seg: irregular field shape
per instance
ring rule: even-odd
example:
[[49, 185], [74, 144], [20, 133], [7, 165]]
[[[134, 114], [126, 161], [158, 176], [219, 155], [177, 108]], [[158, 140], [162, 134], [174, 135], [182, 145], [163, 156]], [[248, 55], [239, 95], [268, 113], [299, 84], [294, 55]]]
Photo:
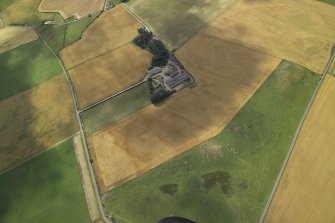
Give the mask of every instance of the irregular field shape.
[[[172, 97], [159, 107], [149, 106], [125, 120], [120, 122], [94, 134], [89, 137], [90, 146], [95, 160], [94, 164], [100, 181], [101, 191], [104, 192], [117, 186], [124, 182], [137, 176], [173, 157], [218, 134], [234, 116], [254, 93], [280, 61], [272, 57], [216, 39], [212, 39], [200, 34], [192, 38], [176, 55], [189, 72], [194, 76], [198, 86], [192, 89], [186, 89]], [[244, 63], [240, 63], [241, 58], [247, 58]]]
[[1, 71], [0, 80], [0, 100], [7, 98], [25, 90], [29, 89], [41, 83], [42, 82], [50, 79], [56, 75], [62, 72], [62, 70], [58, 62], [54, 56], [41, 40], [38, 40], [22, 45], [21, 46], [6, 52], [0, 54], [0, 67]]
[[315, 222], [335, 222], [334, 204], [335, 196], [335, 182], [334, 178], [335, 168], [335, 141], [334, 137], [335, 133], [335, 119], [334, 115], [335, 103], [334, 99], [335, 91], [335, 77], [327, 76], [319, 92], [305, 121], [296, 143], [289, 161], [268, 211], [265, 221], [266, 223], [287, 222], [285, 223], [302, 222], [310, 223]]
[[[70, 75], [74, 83], [78, 96], [80, 107], [84, 108], [93, 103], [106, 98], [130, 86], [139, 82], [144, 78], [147, 68], [151, 61], [151, 55], [145, 51], [131, 44], [128, 44], [111, 52], [105, 54], [69, 70]], [[131, 60], [131, 65], [128, 64]]]
[[[168, 161], [139, 177], [104, 195], [103, 200], [107, 215], [111, 215], [118, 221], [123, 221], [140, 223], [157, 222], [165, 216], [183, 216], [198, 222], [214, 223], [228, 222], [241, 223], [258, 222], [263, 211], [296, 129], [319, 80], [319, 76], [299, 65], [283, 60], [266, 81], [220, 134], [200, 144], [189, 151]], [[225, 185], [227, 190], [222, 190], [222, 183], [214, 181], [212, 185], [208, 184], [204, 177], [217, 172], [226, 173], [227, 179], [219, 178]], [[177, 185], [175, 192], [172, 196], [160, 189], [169, 185]]]
[[206, 26], [199, 32], [241, 45], [261, 51], [279, 58], [291, 60], [308, 68], [318, 73], [322, 73], [330, 54], [331, 49], [335, 39], [335, 33], [333, 28], [335, 25], [335, 7], [316, 1], [303, 0], [293, 1], [288, 0], [260, 1], [244, 1], [240, 0], [230, 8], [216, 18]]
[[0, 222], [12, 223], [23, 222], [46, 222], [50, 223], [67, 222], [74, 222], [87, 223], [91, 222], [89, 216], [79, 172], [73, 147], [72, 140], [70, 139], [56, 146], [10, 171], [0, 175]]
[[37, 39], [38, 37], [34, 30], [32, 28], [28, 27], [6, 27], [1, 29], [0, 30], [0, 53], [13, 49], [19, 46], [27, 43]]
[[40, 3], [41, 0], [15, 0], [10, 6], [3, 11], [1, 12], [3, 20], [4, 20], [7, 25], [12, 24], [20, 24], [39, 25], [43, 21], [52, 20], [54, 23], [59, 24], [63, 23], [64, 21], [60, 14], [56, 13], [44, 13], [38, 12], [37, 8]]
[[66, 68], [69, 69], [86, 61], [124, 45], [132, 41], [137, 35], [137, 30], [141, 25], [124, 9], [120, 6], [117, 6], [112, 9], [104, 13], [91, 24], [85, 31], [82, 36], [82, 38], [64, 49], [59, 53], [64, 63]]
[[65, 77], [59, 75], [54, 78], [39, 85], [31, 89], [11, 97], [0, 102], [0, 133], [0, 170], [5, 169], [51, 146], [57, 142], [71, 135], [78, 130], [75, 118], [75, 112], [73, 107], [72, 100]]
[[205, 24], [225, 9], [235, 2], [235, 0], [168, 0], [170, 1], [162, 0], [136, 0], [129, 2], [129, 8], [145, 22], [150, 28], [167, 46], [170, 49], [178, 48], [183, 43], [191, 37], [201, 25]]
[[78, 17], [80, 17], [102, 10], [104, 5], [104, 0], [70, 0], [72, 1], [64, 0], [42, 0], [38, 8], [39, 12], [57, 12], [61, 14], [64, 19], [68, 18], [74, 15]]

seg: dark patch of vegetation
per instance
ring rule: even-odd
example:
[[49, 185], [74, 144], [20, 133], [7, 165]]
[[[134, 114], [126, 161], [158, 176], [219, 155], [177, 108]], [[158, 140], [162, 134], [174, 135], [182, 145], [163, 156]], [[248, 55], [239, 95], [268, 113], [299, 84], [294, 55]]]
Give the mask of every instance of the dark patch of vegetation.
[[143, 49], [145, 49], [152, 53], [153, 55], [152, 64], [151, 62], [150, 68], [157, 67], [161, 67], [166, 66], [170, 56], [169, 52], [161, 41], [154, 37], [153, 33], [149, 31], [144, 28], [139, 28], [138, 31], [139, 34], [133, 41], [135, 44]]
[[220, 184], [221, 186], [221, 191], [227, 195], [230, 196], [232, 195], [231, 179], [231, 175], [227, 172], [223, 171], [216, 171], [204, 175], [202, 176], [204, 180], [204, 186], [208, 192], [217, 184]]
[[248, 181], [244, 179], [244, 180], [241, 181], [241, 183], [239, 183], [239, 187], [243, 190], [246, 191], [248, 188]]
[[178, 189], [178, 185], [176, 184], [166, 184], [168, 185], [164, 185], [160, 187], [160, 189], [163, 193], [168, 194], [172, 196], [173, 196], [177, 193]]

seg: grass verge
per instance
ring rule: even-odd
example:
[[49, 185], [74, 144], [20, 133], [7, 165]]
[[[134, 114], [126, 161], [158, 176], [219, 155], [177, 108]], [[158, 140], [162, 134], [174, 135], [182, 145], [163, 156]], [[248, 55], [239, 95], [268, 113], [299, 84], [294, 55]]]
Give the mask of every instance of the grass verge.
[[61, 222], [90, 222], [90, 220], [78, 169], [72, 142], [72, 138], [8, 172], [0, 175], [0, 222], [12, 223], [17, 222], [48, 222], [52, 223]]
[[112, 124], [132, 114], [150, 104], [151, 104], [149, 90], [146, 82], [142, 84], [107, 101], [83, 113], [82, 116], [86, 134], [91, 134]]
[[125, 184], [119, 188], [113, 190], [105, 196], [104, 204], [108, 214], [113, 216], [120, 222], [156, 222], [167, 216], [175, 215], [189, 218], [197, 222], [258, 222], [290, 144], [295, 131], [320, 77], [303, 67], [289, 62], [283, 61], [252, 98], [229, 124], [221, 134], [197, 146], [188, 152], [167, 162], [138, 178]]
[[1, 70], [0, 81], [0, 100], [4, 99], [18, 93], [28, 89], [40, 83], [53, 77], [58, 74], [62, 73], [62, 70], [57, 61], [52, 54], [48, 48], [44, 45], [42, 41], [37, 40], [16, 48], [10, 51], [6, 52], [0, 54], [0, 66]]

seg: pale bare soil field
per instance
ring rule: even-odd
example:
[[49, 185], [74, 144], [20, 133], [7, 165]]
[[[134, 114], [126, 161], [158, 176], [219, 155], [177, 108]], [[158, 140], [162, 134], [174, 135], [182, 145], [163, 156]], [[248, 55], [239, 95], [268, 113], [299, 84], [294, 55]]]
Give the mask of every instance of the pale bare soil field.
[[5, 169], [49, 147], [59, 141], [71, 135], [79, 129], [75, 120], [75, 112], [73, 106], [69, 89], [64, 76], [59, 75], [33, 88], [6, 99], [0, 102], [0, 167], [0, 171]]
[[[114, 94], [140, 81], [144, 78], [147, 68], [151, 61], [151, 55], [145, 51], [131, 44], [128, 44], [115, 50], [98, 57], [74, 68], [68, 71], [70, 74], [75, 86], [79, 100], [80, 107], [83, 108], [91, 104]], [[129, 65], [130, 61], [132, 65]]]
[[88, 27], [83, 34], [80, 40], [67, 47], [60, 52], [61, 59], [64, 63], [66, 68], [70, 69], [84, 62], [122, 46], [132, 41], [138, 35], [137, 29], [141, 26], [134, 17], [133, 17], [124, 9], [120, 5], [103, 14]]
[[88, 209], [92, 222], [94, 222], [100, 219], [101, 218], [93, 186], [91, 179], [91, 178], [88, 165], [86, 159], [86, 157], [81, 137], [79, 133], [73, 137], [74, 151], [75, 149], [75, 151], [77, 162], [80, 172], [81, 179], [83, 186]]
[[335, 172], [335, 137], [335, 117], [334, 113], [335, 107], [335, 102], [334, 98], [335, 92], [335, 78], [331, 76], [327, 76], [306, 119], [289, 161], [271, 204], [265, 220], [266, 223], [273, 223], [280, 222], [291, 223], [302, 222], [306, 223], [323, 222], [335, 222], [335, 202], [335, 180], [334, 176]]
[[317, 1], [303, 0], [292, 1], [288, 0], [254, 1], [240, 0], [231, 7], [222, 13], [200, 31], [209, 35], [241, 45], [261, 51], [279, 58], [293, 61], [306, 67], [318, 73], [321, 73], [326, 64], [329, 57], [332, 46], [335, 40], [335, 34], [334, 30], [335, 24], [335, 7]]
[[105, 0], [70, 0], [72, 1], [64, 0], [42, 0], [38, 8], [38, 11], [43, 12], [57, 12], [61, 14], [64, 19], [68, 18], [74, 15], [78, 17], [80, 17], [102, 10], [104, 5]]
[[187, 70], [194, 76], [197, 83], [197, 87], [183, 90], [169, 99], [164, 103], [158, 106], [151, 105], [136, 113], [130, 117], [89, 136], [89, 141], [94, 159], [94, 163], [99, 180], [102, 193], [118, 186], [124, 182], [137, 176], [204, 141], [218, 134], [222, 130], [260, 86], [281, 60], [270, 56], [214, 38], [199, 33], [183, 46], [176, 54]]
[[37, 39], [38, 37], [34, 30], [32, 28], [28, 27], [13, 27], [7, 26], [7, 27], [0, 29], [0, 53], [2, 53], [8, 51], [26, 43], [30, 42]]

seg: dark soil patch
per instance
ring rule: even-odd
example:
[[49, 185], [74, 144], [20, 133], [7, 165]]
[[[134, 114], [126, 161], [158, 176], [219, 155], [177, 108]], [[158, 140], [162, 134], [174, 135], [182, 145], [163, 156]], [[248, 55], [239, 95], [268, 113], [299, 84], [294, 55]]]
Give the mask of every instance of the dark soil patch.
[[232, 195], [232, 189], [230, 179], [231, 181], [231, 176], [228, 172], [222, 171], [215, 171], [202, 176], [204, 180], [204, 186], [208, 193], [216, 184], [220, 184], [221, 186], [221, 191], [227, 195], [230, 196]]
[[178, 185], [176, 184], [166, 184], [168, 185], [164, 185], [160, 187], [160, 189], [163, 193], [168, 194], [172, 196], [173, 196], [177, 193], [178, 189]]

